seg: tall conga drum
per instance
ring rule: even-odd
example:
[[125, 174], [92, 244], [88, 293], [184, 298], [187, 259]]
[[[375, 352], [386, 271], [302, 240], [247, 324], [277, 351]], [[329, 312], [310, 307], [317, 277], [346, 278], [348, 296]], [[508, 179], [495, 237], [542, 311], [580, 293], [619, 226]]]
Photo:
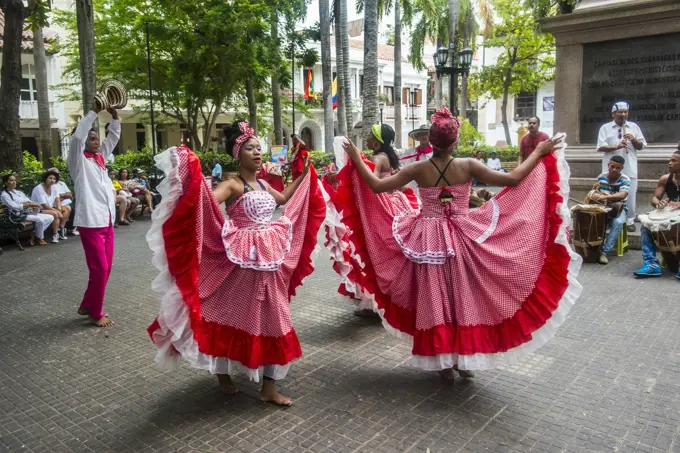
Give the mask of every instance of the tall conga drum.
[[572, 218], [572, 242], [577, 252], [583, 257], [585, 262], [597, 262], [601, 252], [601, 248], [605, 238], [607, 222], [607, 214], [608, 210], [604, 206], [595, 204], [580, 204], [571, 208]]
[[646, 215], [640, 215], [640, 219], [643, 226], [650, 230], [658, 251], [661, 252], [663, 258], [670, 271], [677, 272], [680, 264], [680, 209], [676, 208], [667, 207], [665, 208], [653, 211]]

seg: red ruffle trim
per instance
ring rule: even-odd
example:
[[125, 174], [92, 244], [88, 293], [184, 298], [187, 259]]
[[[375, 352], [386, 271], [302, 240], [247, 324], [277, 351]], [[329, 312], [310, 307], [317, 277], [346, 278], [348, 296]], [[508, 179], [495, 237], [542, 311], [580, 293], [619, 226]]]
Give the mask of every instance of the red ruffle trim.
[[[562, 245], [555, 242], [562, 220], [556, 206], [564, 201], [559, 192], [559, 175], [556, 156], [552, 153], [541, 160], [547, 171], [548, 213], [549, 232], [544, 264], [532, 292], [514, 316], [497, 325], [460, 326], [453, 324], [442, 325], [426, 330], [416, 330], [414, 313], [392, 303], [391, 298], [380, 291], [376, 281], [376, 274], [367, 251], [362, 221], [355, 203], [351, 176], [356, 164], [350, 161], [337, 176], [341, 180], [336, 205], [343, 215], [343, 221], [351, 230], [350, 240], [354, 245], [355, 251], [366, 265], [361, 273], [352, 276], [374, 296], [379, 309], [384, 310], [383, 318], [390, 326], [413, 337], [413, 355], [430, 356], [454, 353], [462, 355], [485, 354], [504, 352], [530, 341], [534, 332], [544, 325], [556, 309], [568, 285], [568, 267], [571, 259], [568, 250]], [[502, 198], [510, 188], [506, 188], [495, 197]], [[371, 169], [372, 164], [364, 159]]]
[[[186, 304], [190, 310], [190, 321], [192, 330], [200, 352], [215, 357], [224, 357], [238, 362], [250, 369], [256, 369], [265, 365], [284, 365], [302, 356], [300, 344], [294, 329], [282, 337], [270, 337], [250, 334], [237, 328], [207, 321], [202, 317], [198, 289], [199, 265], [199, 246], [196, 235], [186, 233], [196, 231], [195, 206], [201, 201], [200, 194], [204, 183], [199, 159], [190, 151], [187, 155], [188, 160], [189, 176], [183, 195], [179, 200], [171, 216], [163, 225], [163, 235], [169, 271], [174, 278]], [[301, 261], [294, 273], [300, 280], [310, 273], [311, 262], [310, 257], [316, 242], [316, 235], [324, 217], [325, 209], [315, 173], [310, 168], [314, 191], [310, 193], [310, 211]], [[160, 327], [157, 320], [147, 329], [153, 340], [153, 332]], [[319, 198], [322, 206], [319, 214]], [[313, 241], [309, 240], [309, 235], [313, 235]], [[291, 280], [291, 291], [295, 288]]]
[[314, 167], [311, 164], [309, 170], [311, 181], [310, 179], [308, 214], [307, 221], [304, 233], [303, 244], [300, 257], [298, 264], [291, 277], [289, 288], [289, 297], [295, 296], [297, 288], [302, 285], [303, 280], [314, 271], [312, 256], [318, 241], [318, 232], [325, 219], [326, 213], [326, 207], [324, 198], [322, 193], [318, 176]]

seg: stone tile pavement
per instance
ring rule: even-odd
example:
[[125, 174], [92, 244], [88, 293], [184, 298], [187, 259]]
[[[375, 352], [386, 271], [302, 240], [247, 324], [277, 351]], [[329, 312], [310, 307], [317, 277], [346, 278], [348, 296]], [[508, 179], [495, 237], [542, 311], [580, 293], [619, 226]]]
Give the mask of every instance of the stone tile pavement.
[[294, 365], [281, 390], [295, 399], [293, 408], [282, 409], [258, 402], [258, 385], [237, 379], [241, 393], [233, 397], [219, 393], [214, 376], [184, 367], [180, 372], [162, 372], [153, 365], [154, 348], [144, 331], [157, 312], [158, 301], [149, 286], [155, 274], [144, 238], [149, 220], [116, 230], [116, 257], [107, 295], [107, 310], [118, 324], [112, 329], [91, 328], [75, 312], [88, 278], [79, 239], [20, 252], [9, 244], [0, 260], [0, 452], [182, 452], [191, 453], [244, 452], [608, 452], [680, 452], [680, 282], [670, 274], [653, 281], [634, 281], [630, 272], [640, 263], [640, 251], [612, 260], [610, 266], [586, 265], [580, 276], [586, 290], [556, 338], [527, 361], [509, 369], [479, 373], [475, 380], [443, 383], [436, 374], [414, 370], [405, 363], [410, 349], [388, 335], [377, 322], [352, 316], [353, 308], [335, 292], [338, 281], [324, 252], [317, 260], [317, 270], [307, 281], [292, 305], [294, 323], [303, 344], [304, 357]]

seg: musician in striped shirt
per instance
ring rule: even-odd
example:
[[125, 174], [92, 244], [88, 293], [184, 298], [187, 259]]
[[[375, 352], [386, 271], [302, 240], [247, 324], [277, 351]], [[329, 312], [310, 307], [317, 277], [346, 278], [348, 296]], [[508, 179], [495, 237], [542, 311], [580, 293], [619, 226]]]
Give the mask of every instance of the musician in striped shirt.
[[[625, 163], [625, 159], [621, 156], [615, 155], [610, 160], [608, 164], [608, 171], [599, 175], [597, 180], [598, 186], [598, 191], [590, 199], [594, 202], [611, 205], [612, 203], [621, 202], [625, 203], [631, 188], [631, 180], [627, 175], [623, 174], [623, 170]], [[620, 212], [615, 212], [615, 216], [608, 221], [608, 231], [604, 242], [601, 249], [601, 255], [599, 259], [599, 263], [604, 265], [608, 264], [608, 260], [607, 255], [613, 248], [627, 218], [627, 207], [624, 203]], [[614, 204], [613, 209], [617, 209]]]

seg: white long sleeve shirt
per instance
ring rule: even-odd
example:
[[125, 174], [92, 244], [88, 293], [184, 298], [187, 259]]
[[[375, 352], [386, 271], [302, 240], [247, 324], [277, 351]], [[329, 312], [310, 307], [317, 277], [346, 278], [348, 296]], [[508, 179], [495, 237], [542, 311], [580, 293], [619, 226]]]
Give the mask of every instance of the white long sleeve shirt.
[[[91, 110], [79, 123], [74, 134], [71, 139], [67, 163], [70, 174], [74, 183], [74, 194], [76, 202], [76, 212], [74, 222], [77, 226], [94, 228], [101, 227], [108, 227], [115, 219], [115, 199], [113, 186], [106, 169], [102, 169], [94, 159], [89, 159], [84, 156], [85, 144], [89, 132], [98, 114]], [[100, 153], [106, 163], [109, 159], [120, 137], [121, 126], [119, 119], [113, 119], [108, 128], [108, 136], [101, 141]]]
[[[635, 139], [640, 141], [644, 147], [647, 143], [638, 125], [627, 120], [622, 128], [614, 121], [613, 121], [601, 127], [598, 136], [598, 149], [604, 146], [615, 146], [620, 143], [624, 135], [631, 134]], [[632, 179], [638, 178], [638, 160], [637, 151], [632, 142], [628, 142], [627, 147], [619, 149], [615, 151], [605, 152], [602, 153], [602, 173], [607, 172], [609, 162], [613, 156], [622, 156], [625, 160], [623, 173]]]
[[14, 213], [19, 214], [23, 212], [24, 208], [23, 204], [31, 201], [22, 191], [15, 189], [11, 190], [4, 190], [0, 193], [0, 197], [1, 203], [11, 210]]

